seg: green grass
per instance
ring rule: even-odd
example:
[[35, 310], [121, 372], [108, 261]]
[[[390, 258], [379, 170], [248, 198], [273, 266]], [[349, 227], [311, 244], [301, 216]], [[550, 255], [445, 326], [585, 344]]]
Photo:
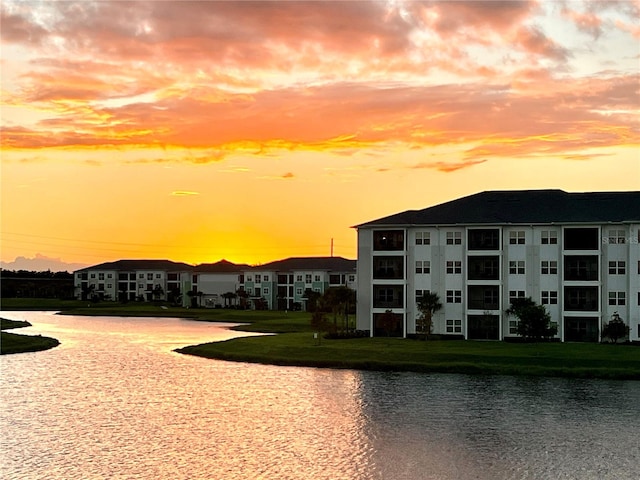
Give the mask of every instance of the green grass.
[[640, 379], [640, 348], [626, 345], [576, 344], [547, 343], [543, 344], [513, 344], [502, 342], [453, 341], [420, 341], [390, 338], [364, 338], [344, 340], [330, 340], [322, 339], [319, 345], [310, 333], [291, 333], [274, 336], [242, 338], [187, 347], [177, 350], [181, 353], [228, 360], [284, 365], [303, 365], [317, 367], [346, 368], [373, 370], [523, 375], [576, 377], [583, 378]]
[[[0, 334], [0, 355], [19, 353], [40, 351], [49, 349], [59, 345], [59, 341], [50, 337], [20, 335], [2, 331]], [[0, 318], [0, 326], [2, 330], [31, 326], [30, 322], [12, 320]]]
[[[271, 364], [375, 370], [549, 376], [585, 378], [629, 379], [640, 380], [640, 346], [585, 343], [557, 343], [519, 344], [503, 342], [473, 341], [422, 341], [392, 338], [364, 338], [341, 340], [313, 339], [309, 314], [298, 312], [265, 312], [219, 309], [190, 309], [145, 303], [120, 304], [109, 302], [92, 303], [76, 301], [68, 304], [68, 308], [52, 308], [69, 314], [82, 315], [148, 316], [182, 317], [195, 320], [243, 323], [237, 330], [280, 334], [274, 336], [248, 337], [187, 347], [177, 350], [182, 353], [210, 358]], [[42, 304], [28, 300], [20, 299], [24, 308], [18, 308], [17, 302], [13, 302], [11, 308], [3, 301], [3, 309], [42, 309]]]

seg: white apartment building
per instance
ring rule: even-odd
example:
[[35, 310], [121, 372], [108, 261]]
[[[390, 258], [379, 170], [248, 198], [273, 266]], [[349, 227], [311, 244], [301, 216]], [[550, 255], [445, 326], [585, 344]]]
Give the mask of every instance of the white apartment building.
[[437, 293], [444, 307], [435, 314], [433, 333], [459, 336], [469, 339], [502, 339], [516, 335], [517, 320], [505, 313], [514, 298], [529, 297], [546, 307], [558, 328], [557, 338], [562, 341], [599, 341], [602, 326], [616, 312], [630, 327], [630, 340], [640, 340], [640, 192], [567, 193], [560, 190], [534, 190], [530, 191], [487, 191], [417, 211], [411, 210], [358, 225], [358, 285], [357, 328], [370, 331], [372, 336], [390, 333], [381, 323], [382, 315], [391, 309], [396, 319], [395, 336], [416, 334], [417, 298], [429, 291]]

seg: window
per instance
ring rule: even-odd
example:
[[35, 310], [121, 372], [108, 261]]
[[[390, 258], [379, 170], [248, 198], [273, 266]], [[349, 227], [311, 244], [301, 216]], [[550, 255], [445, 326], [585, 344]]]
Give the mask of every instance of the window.
[[104, 291], [104, 283], [99, 283], [98, 286], [98, 291]]
[[521, 245], [525, 244], [525, 231], [511, 231], [509, 234], [509, 244], [514, 245], [518, 244]]
[[301, 275], [297, 275], [296, 277], [296, 281], [301, 282], [303, 281], [303, 276]]
[[608, 233], [608, 243], [611, 244], [625, 244], [626, 242], [626, 234], [625, 230], [609, 230]]
[[496, 285], [470, 285], [468, 288], [468, 294], [467, 301], [469, 309], [478, 310], [497, 310], [499, 307], [499, 287]]
[[558, 292], [556, 291], [542, 291], [541, 294], [541, 304], [545, 305], [548, 304], [557, 304], [558, 302]]
[[598, 294], [598, 286], [569, 286], [564, 288], [564, 309], [567, 311], [592, 311], [597, 312], [599, 307]]
[[564, 246], [565, 250], [599, 250], [598, 228], [566, 228], [564, 231]]
[[153, 280], [153, 273], [147, 273], [147, 280]]
[[541, 274], [557, 274], [558, 272], [557, 267], [558, 269], [557, 261], [542, 261], [541, 264]]
[[106, 285], [107, 289], [111, 289], [113, 288], [113, 284], [109, 283]]
[[92, 273], [90, 276], [90, 278], [95, 279], [96, 277], [95, 273]]
[[296, 288], [296, 294], [297, 296], [301, 296], [303, 293], [303, 292], [302, 288]]
[[543, 245], [546, 244], [558, 244], [557, 231], [550, 230], [552, 231], [550, 231], [542, 231], [541, 236], [541, 242]]
[[446, 303], [461, 303], [461, 290], [447, 290], [446, 293]]
[[461, 245], [461, 239], [462, 237], [461, 232], [446, 232], [446, 244], [449, 245]]
[[415, 243], [417, 245], [430, 245], [430, 232], [416, 232]]
[[640, 290], [637, 295], [638, 299], [637, 300], [637, 304], [640, 305]]
[[161, 277], [161, 273], [156, 273], [155, 277], [158, 279], [162, 278]]
[[499, 229], [473, 229], [468, 231], [468, 240], [469, 250], [499, 250]]
[[310, 274], [306, 274], [305, 277], [305, 283], [310, 284], [312, 281], [312, 275]]
[[431, 291], [429, 290], [424, 290], [419, 289], [415, 290], [415, 298], [416, 302], [419, 301], [422, 296], [427, 294]]
[[564, 274], [565, 280], [574, 281], [591, 281], [598, 280], [598, 257], [594, 255], [590, 256], [573, 255], [571, 256], [568, 255], [564, 257]]
[[512, 303], [517, 299], [521, 298], [525, 298], [525, 291], [521, 291], [511, 290], [509, 292], [509, 300], [510, 304], [514, 304]]
[[512, 274], [524, 274], [525, 272], [525, 262], [523, 261], [510, 261], [509, 264], [509, 273]]
[[[254, 281], [253, 280], [253, 276], [248, 275], [247, 277], [247, 281], [250, 282]], [[194, 280], [194, 284], [196, 282], [195, 278]]]
[[404, 308], [404, 287], [401, 285], [373, 285], [373, 308]]
[[468, 266], [467, 271], [469, 280], [499, 280], [499, 256], [468, 256], [467, 261]]
[[105, 278], [105, 274], [103, 273], [99, 273], [98, 275], [98, 279], [100, 280], [104, 280]]
[[269, 276], [268, 275], [264, 275], [263, 277], [263, 281], [266, 282], [270, 281], [269, 280]]
[[626, 303], [626, 293], [623, 291], [612, 291], [614, 292], [609, 292], [608, 297], [608, 304], [611, 305], [625, 305]]
[[256, 274], [255, 277], [255, 283], [261, 283], [261, 274]]
[[400, 256], [390, 257], [392, 256], [377, 256], [373, 258], [373, 279], [400, 279], [404, 278], [404, 257]]
[[608, 264], [608, 268], [609, 274], [625, 274], [626, 272], [626, 265], [624, 261], [609, 261]]
[[511, 335], [515, 335], [518, 333], [517, 330], [518, 325], [519, 321], [517, 320], [509, 320], [509, 334]]
[[460, 274], [461, 272], [461, 261], [447, 261], [446, 264], [446, 273], [449, 274]]
[[263, 290], [263, 294], [265, 295], [269, 295], [269, 291], [268, 287], [264, 287]]
[[138, 286], [139, 289], [143, 289], [144, 288], [144, 284], [143, 283], [139, 283]]
[[452, 320], [454, 319], [447, 319], [446, 322], [446, 333], [462, 333], [462, 321], [458, 319]]
[[417, 274], [430, 274], [430, 261], [416, 261], [416, 265], [415, 272]]
[[153, 289], [153, 285], [152, 283], [148, 283], [146, 286], [146, 290], [148, 291], [152, 291]]
[[317, 282], [321, 281], [321, 276], [319, 275], [315, 275], [314, 280]]
[[379, 251], [400, 251], [404, 250], [404, 231], [400, 230], [391, 230], [389, 231], [374, 231], [373, 236], [374, 250]]
[[354, 282], [355, 280], [355, 275], [349, 275], [348, 280], [349, 278], [349, 282]]

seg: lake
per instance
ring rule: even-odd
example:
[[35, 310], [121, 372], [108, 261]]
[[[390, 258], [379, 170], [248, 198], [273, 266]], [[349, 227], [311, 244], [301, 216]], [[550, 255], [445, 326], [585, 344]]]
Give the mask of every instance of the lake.
[[498, 479], [637, 479], [640, 466], [639, 420], [640, 382], [375, 372], [270, 366], [203, 359], [172, 352], [179, 347], [248, 334], [228, 330], [229, 325], [176, 319], [60, 316], [41, 312], [1, 312], [4, 318], [28, 320], [35, 326], [13, 332], [56, 337], [62, 345], [49, 351], [1, 356], [0, 477], [8, 479], [293, 479], [468, 480]]

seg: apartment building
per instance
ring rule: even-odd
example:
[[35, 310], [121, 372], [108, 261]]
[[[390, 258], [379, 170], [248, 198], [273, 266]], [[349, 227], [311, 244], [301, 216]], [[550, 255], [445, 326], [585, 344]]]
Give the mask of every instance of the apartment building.
[[164, 300], [173, 292], [184, 292], [193, 267], [187, 264], [174, 262], [166, 260], [119, 260], [114, 262], [109, 262], [79, 270], [74, 272], [74, 285], [76, 298], [83, 299], [97, 298], [101, 300], [122, 301], [134, 301], [139, 300], [150, 301], [155, 299]]
[[185, 306], [197, 306], [216, 308], [241, 304], [249, 308], [288, 310], [305, 309], [307, 289], [323, 294], [331, 286], [347, 286], [355, 290], [356, 282], [356, 261], [337, 257], [294, 257], [257, 266], [231, 263], [225, 260], [213, 263], [194, 266], [165, 260], [122, 260], [100, 264], [74, 272], [75, 296], [80, 299], [97, 299], [109, 301], [167, 301], [178, 302]]
[[436, 292], [444, 307], [434, 315], [433, 333], [456, 335], [469, 339], [502, 339], [516, 335], [517, 320], [505, 314], [514, 298], [529, 297], [546, 307], [558, 329], [557, 338], [562, 341], [598, 341], [603, 324], [616, 312], [630, 327], [630, 340], [640, 340], [640, 251], [638, 243], [640, 232], [640, 192], [615, 192], [569, 193], [559, 190], [533, 190], [529, 191], [487, 191], [424, 209], [407, 211], [358, 225], [358, 297], [357, 316], [358, 328], [370, 331], [372, 336], [390, 333], [388, 326], [382, 324], [383, 315], [390, 310], [396, 320], [394, 336], [406, 336], [416, 333], [417, 299], [425, 292]]
[[322, 294], [330, 287], [346, 286], [355, 290], [356, 286], [356, 261], [338, 257], [292, 257], [248, 269], [243, 272], [243, 281], [242, 288], [254, 304], [258, 302], [265, 302], [266, 309], [273, 310], [288, 310], [305, 309], [307, 300], [305, 294], [307, 290]]

